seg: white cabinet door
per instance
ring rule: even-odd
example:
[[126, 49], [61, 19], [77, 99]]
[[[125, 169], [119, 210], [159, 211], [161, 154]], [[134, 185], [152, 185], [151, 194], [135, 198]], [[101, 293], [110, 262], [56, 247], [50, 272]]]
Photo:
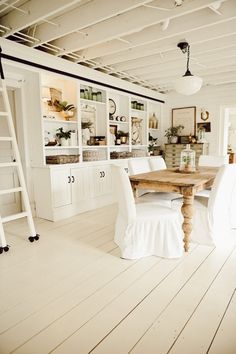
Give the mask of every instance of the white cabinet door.
[[62, 168], [64, 169], [59, 168], [61, 169], [56, 169], [52, 170], [51, 178], [53, 201], [53, 207], [56, 207], [55, 208], [71, 204], [72, 201], [71, 196], [71, 183], [70, 168]]
[[87, 201], [92, 196], [91, 179], [91, 168], [72, 168], [71, 171], [71, 177], [72, 197], [72, 203], [74, 203], [79, 202], [85, 200]]
[[110, 166], [98, 166], [100, 167], [95, 167], [94, 166], [92, 175], [93, 185], [93, 192], [94, 196], [100, 196], [111, 193], [112, 191], [112, 187], [111, 170]]

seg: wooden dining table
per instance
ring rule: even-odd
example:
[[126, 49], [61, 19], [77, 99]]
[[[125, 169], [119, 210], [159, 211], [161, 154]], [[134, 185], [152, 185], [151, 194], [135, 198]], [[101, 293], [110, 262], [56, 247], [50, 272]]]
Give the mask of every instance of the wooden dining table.
[[195, 193], [212, 186], [214, 180], [219, 168], [213, 167], [199, 167], [194, 173], [183, 173], [175, 168], [155, 171], [129, 176], [135, 197], [137, 189], [144, 189], [153, 190], [161, 192], [175, 192], [183, 195], [183, 203], [181, 209], [182, 214], [184, 219], [182, 227], [184, 234], [184, 250], [188, 252], [190, 235], [192, 230], [192, 221], [194, 210], [193, 206]]

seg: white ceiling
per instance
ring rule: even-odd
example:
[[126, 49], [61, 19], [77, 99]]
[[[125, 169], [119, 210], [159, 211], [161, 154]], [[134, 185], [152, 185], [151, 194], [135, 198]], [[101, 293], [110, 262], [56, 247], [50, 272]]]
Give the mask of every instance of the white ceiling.
[[174, 80], [186, 72], [186, 55], [181, 52], [177, 45], [180, 40], [187, 40], [190, 45], [191, 54], [190, 69], [192, 73], [202, 77], [205, 85], [220, 85], [236, 82], [236, 0], [153, 0], [48, 0], [0, 0], [0, 32], [3, 37], [66, 59], [118, 77], [161, 92], [168, 92], [172, 89]]

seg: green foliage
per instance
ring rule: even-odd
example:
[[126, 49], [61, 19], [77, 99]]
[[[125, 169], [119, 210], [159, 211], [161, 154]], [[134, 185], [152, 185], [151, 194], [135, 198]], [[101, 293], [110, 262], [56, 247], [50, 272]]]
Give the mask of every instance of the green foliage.
[[82, 129], [89, 129], [90, 130], [93, 125], [93, 122], [89, 121], [87, 122], [82, 122], [81, 125]]
[[127, 132], [123, 132], [125, 131], [118, 130], [116, 135], [118, 139], [119, 138], [124, 137], [129, 137], [129, 133]]
[[55, 106], [59, 112], [64, 111], [71, 111], [75, 110], [75, 106], [72, 104], [68, 104], [68, 102], [67, 101], [63, 101], [56, 100], [52, 101], [54, 102], [50, 101], [47, 103], [51, 106]]
[[165, 130], [165, 134], [164, 136], [168, 138], [174, 136], [178, 136], [179, 134], [182, 130], [183, 128], [184, 130], [184, 126], [182, 125], [177, 125], [179, 126], [175, 126], [168, 128], [169, 129]]
[[148, 152], [150, 152], [154, 151], [154, 150], [157, 145], [158, 138], [154, 138], [150, 136], [149, 137], [149, 138]]
[[63, 127], [61, 127], [56, 130], [60, 132], [56, 133], [56, 136], [58, 139], [65, 138], [66, 140], [70, 138], [71, 136], [71, 132], [72, 132], [71, 130], [65, 131], [64, 132]]

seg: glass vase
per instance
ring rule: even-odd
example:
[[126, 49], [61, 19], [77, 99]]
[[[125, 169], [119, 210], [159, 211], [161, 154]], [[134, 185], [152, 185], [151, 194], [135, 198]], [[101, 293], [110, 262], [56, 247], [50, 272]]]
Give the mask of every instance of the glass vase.
[[186, 173], [190, 173], [195, 171], [195, 151], [190, 148], [190, 144], [187, 144], [185, 149], [181, 151], [180, 162], [180, 166], [179, 170]]

